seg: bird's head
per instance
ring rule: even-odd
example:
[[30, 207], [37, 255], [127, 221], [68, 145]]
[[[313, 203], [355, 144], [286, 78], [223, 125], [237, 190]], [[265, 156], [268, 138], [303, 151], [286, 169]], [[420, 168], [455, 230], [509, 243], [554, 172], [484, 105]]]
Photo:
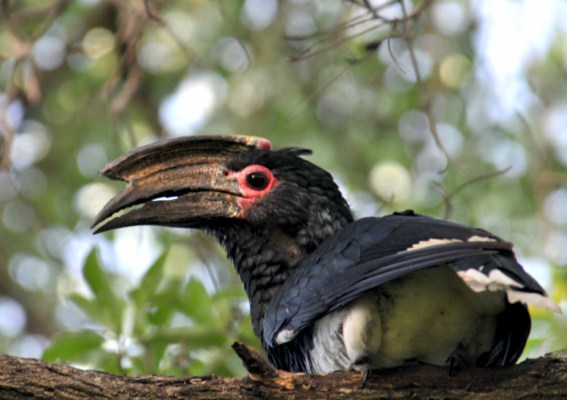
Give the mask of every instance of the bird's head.
[[302, 158], [311, 152], [305, 149], [291, 148], [272, 150], [269, 140], [253, 137], [241, 136], [194, 136], [161, 141], [135, 150], [106, 165], [99, 173], [107, 178], [129, 182], [128, 186], [105, 206], [97, 216], [93, 225], [98, 232], [134, 225], [155, 225], [197, 228], [209, 230], [232, 224], [244, 224], [260, 231], [270, 228], [277, 229], [293, 235], [302, 230], [315, 232], [307, 235], [326, 237], [352, 220], [350, 209], [329, 173]]

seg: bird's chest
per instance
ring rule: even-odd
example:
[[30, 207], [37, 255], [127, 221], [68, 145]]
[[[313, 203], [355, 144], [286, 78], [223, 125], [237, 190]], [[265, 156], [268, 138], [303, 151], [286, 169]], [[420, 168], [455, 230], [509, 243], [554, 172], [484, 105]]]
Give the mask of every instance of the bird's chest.
[[493, 344], [496, 327], [496, 317], [504, 308], [505, 304], [502, 294], [484, 292], [476, 293], [469, 289], [449, 267], [438, 267], [417, 272], [383, 285], [375, 290], [364, 295], [344, 308], [317, 321], [314, 331], [313, 348], [310, 353], [314, 372], [326, 372], [366, 365], [373, 368], [394, 367], [413, 360], [438, 365], [447, 365], [449, 357], [457, 350], [471, 363], [481, 354], [489, 350]]

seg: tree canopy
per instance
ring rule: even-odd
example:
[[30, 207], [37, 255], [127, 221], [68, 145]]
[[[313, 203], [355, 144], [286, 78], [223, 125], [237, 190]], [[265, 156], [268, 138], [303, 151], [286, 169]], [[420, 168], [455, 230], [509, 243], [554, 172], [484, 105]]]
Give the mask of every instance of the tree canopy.
[[[101, 179], [96, 172], [107, 162], [129, 150], [164, 137], [200, 134], [246, 134], [266, 137], [277, 147], [292, 145], [314, 149], [311, 160], [334, 174], [358, 216], [379, 215], [408, 208], [487, 229], [514, 243], [518, 258], [565, 310], [567, 302], [567, 52], [564, 22], [567, 6], [560, 2], [469, 1], [461, 0], [384, 1], [248, 0], [244, 1], [8, 0], [0, 1], [0, 352], [61, 362], [117, 373], [203, 374], [240, 375], [245, 371], [230, 346], [236, 339], [255, 346], [246, 300], [238, 278], [217, 243], [200, 233], [174, 229], [140, 227], [94, 236], [90, 227], [93, 216], [122, 185]], [[525, 356], [530, 357], [567, 347], [567, 319], [533, 308], [534, 326]]]

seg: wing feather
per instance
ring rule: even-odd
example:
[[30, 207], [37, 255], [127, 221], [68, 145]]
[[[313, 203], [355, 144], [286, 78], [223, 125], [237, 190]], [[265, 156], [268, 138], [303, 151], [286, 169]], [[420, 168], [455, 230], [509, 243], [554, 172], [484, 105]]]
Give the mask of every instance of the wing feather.
[[264, 321], [264, 340], [272, 346], [290, 341], [303, 329], [311, 325], [322, 316], [339, 309], [363, 294], [385, 283], [413, 272], [446, 263], [456, 271], [476, 270], [486, 275], [495, 270], [500, 271], [528, 292], [533, 292], [545, 295], [544, 290], [523, 269], [516, 261], [510, 244], [485, 231], [408, 212], [380, 218], [367, 218], [355, 221], [327, 240], [313, 253], [298, 266], [269, 304]]

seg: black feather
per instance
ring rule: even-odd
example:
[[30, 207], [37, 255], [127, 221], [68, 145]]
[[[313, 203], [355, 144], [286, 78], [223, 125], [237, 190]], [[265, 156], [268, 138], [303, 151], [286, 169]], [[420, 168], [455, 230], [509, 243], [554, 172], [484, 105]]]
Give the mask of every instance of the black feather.
[[[510, 244], [487, 232], [462, 225], [419, 215], [405, 213], [379, 218], [367, 218], [355, 221], [327, 240], [297, 267], [270, 302], [264, 320], [264, 340], [273, 347], [277, 336], [282, 330], [301, 331], [323, 316], [341, 308], [363, 294], [385, 283], [413, 272], [445, 263], [458, 270], [488, 266], [488, 271], [498, 268], [531, 291], [544, 293], [543, 289], [515, 261]], [[456, 239], [461, 241], [409, 250], [415, 243], [435, 239]], [[482, 236], [491, 240], [466, 242], [472, 236]]]

